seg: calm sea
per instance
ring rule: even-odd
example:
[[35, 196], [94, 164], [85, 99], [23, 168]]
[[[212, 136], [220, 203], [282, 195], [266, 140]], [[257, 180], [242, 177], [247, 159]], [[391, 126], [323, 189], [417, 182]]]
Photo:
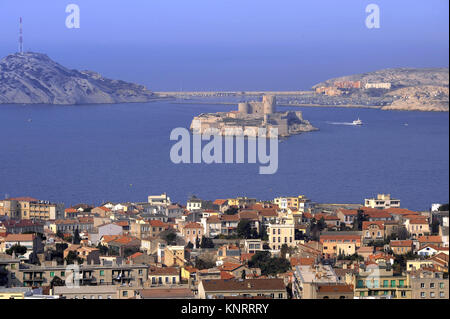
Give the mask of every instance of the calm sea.
[[[321, 130], [291, 137], [279, 143], [279, 169], [275, 175], [258, 175], [258, 164], [173, 164], [168, 154], [174, 142], [169, 140], [170, 131], [176, 127], [189, 127], [192, 117], [200, 113], [230, 110], [237, 107], [230, 105], [178, 104], [167, 102], [156, 102], [144, 104], [65, 106], [0, 106], [0, 196], [31, 196], [47, 200], [63, 202], [67, 205], [83, 202], [97, 204], [103, 201], [145, 201], [147, 195], [167, 192], [173, 200], [185, 203], [189, 196], [194, 194], [202, 198], [211, 199], [244, 196], [268, 199], [281, 195], [304, 194], [316, 202], [362, 203], [364, 197], [373, 196], [378, 193], [389, 193], [402, 200], [402, 206], [412, 209], [429, 209], [431, 202], [448, 202], [449, 184], [449, 113], [383, 111], [367, 109], [306, 108], [288, 108], [303, 111], [304, 117]], [[359, 117], [366, 124], [361, 127], [345, 125]]]

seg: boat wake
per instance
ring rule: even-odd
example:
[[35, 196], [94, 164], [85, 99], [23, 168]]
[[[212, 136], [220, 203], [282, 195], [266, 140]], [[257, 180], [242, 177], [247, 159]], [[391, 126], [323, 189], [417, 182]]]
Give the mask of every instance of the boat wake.
[[327, 124], [336, 125], [346, 125], [353, 126], [357, 126], [357, 125], [351, 122], [326, 122]]

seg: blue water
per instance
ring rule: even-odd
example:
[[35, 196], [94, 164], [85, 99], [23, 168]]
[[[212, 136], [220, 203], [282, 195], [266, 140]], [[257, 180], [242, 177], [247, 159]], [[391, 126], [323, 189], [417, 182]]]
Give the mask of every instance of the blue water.
[[[316, 202], [362, 203], [363, 198], [380, 193], [389, 193], [402, 200], [402, 206], [412, 209], [428, 209], [433, 202], [448, 202], [449, 182], [449, 113], [383, 111], [367, 109], [306, 108], [288, 108], [303, 111], [304, 117], [321, 130], [291, 137], [279, 143], [279, 169], [275, 175], [258, 175], [259, 164], [172, 164], [168, 153], [175, 142], [169, 140], [170, 131], [176, 127], [189, 127], [192, 117], [200, 113], [230, 110], [236, 106], [175, 104], [164, 101], [144, 104], [67, 106], [0, 106], [0, 196], [31, 196], [47, 200], [63, 202], [67, 205], [83, 202], [98, 204], [103, 201], [145, 201], [147, 195], [166, 192], [176, 201], [184, 203], [192, 193], [206, 199], [246, 196], [269, 199], [279, 195], [304, 194]], [[350, 122], [359, 117], [366, 124], [361, 127], [335, 124]]]

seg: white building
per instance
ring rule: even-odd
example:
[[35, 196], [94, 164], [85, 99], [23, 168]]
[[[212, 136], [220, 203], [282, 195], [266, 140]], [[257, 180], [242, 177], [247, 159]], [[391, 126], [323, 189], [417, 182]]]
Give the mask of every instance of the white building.
[[366, 198], [364, 202], [364, 206], [367, 207], [380, 209], [393, 208], [399, 208], [400, 206], [400, 200], [398, 199], [391, 198], [391, 194], [378, 194], [376, 198]]

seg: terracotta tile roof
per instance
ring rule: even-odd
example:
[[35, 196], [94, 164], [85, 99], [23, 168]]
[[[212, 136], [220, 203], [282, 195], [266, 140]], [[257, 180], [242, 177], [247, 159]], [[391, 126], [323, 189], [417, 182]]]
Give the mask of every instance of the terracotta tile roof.
[[358, 242], [360, 241], [361, 237], [360, 235], [340, 235], [339, 232], [336, 232], [336, 235], [321, 235], [320, 238], [320, 242], [322, 242], [325, 240], [355, 240]]
[[195, 296], [193, 292], [188, 288], [151, 288], [149, 289], [144, 289], [138, 290], [139, 294], [142, 298], [157, 299], [176, 299], [174, 298], [181, 299], [194, 298]]
[[194, 228], [196, 229], [200, 228], [203, 229], [203, 226], [201, 224], [193, 222], [189, 222], [191, 223], [187, 223], [184, 227], [184, 228], [188, 228], [190, 229]]
[[37, 202], [38, 200], [38, 199], [30, 197], [16, 197], [14, 198], [8, 198], [7, 200], [23, 201], [26, 202]]
[[340, 212], [344, 215], [355, 216], [357, 215], [357, 210], [341, 209], [339, 209], [338, 212]]
[[157, 268], [150, 272], [149, 275], [150, 276], [162, 276], [166, 275], [173, 276], [178, 276], [180, 273], [180, 269], [175, 267], [157, 267]]
[[150, 220], [149, 223], [150, 226], [155, 227], [166, 227], [169, 226], [165, 223], [159, 220]]
[[390, 246], [393, 247], [412, 247], [413, 243], [413, 241], [411, 240], [391, 240], [390, 242]]
[[109, 243], [116, 243], [125, 245], [128, 244], [132, 243], [138, 240], [138, 239], [132, 237], [126, 236], [119, 236], [119, 237], [115, 239], [111, 242]]
[[221, 206], [222, 205], [223, 205], [229, 201], [225, 199], [216, 199], [213, 203], [213, 204]]
[[418, 212], [413, 211], [403, 208], [388, 208], [384, 210], [392, 214], [399, 215], [420, 215], [420, 213]]
[[74, 208], [68, 208], [64, 210], [66, 211], [64, 212], [69, 213], [77, 213], [78, 211]]
[[243, 263], [244, 262], [251, 260], [251, 258], [256, 254], [254, 253], [242, 253], [240, 257], [240, 259]]
[[236, 277], [230, 273], [226, 271], [220, 271], [220, 275], [221, 279], [232, 279]]
[[291, 257], [290, 259], [290, 263], [292, 267], [304, 265], [308, 266], [312, 266], [315, 264], [315, 260], [316, 259], [308, 257], [310, 258], [295, 257]]
[[392, 218], [392, 215], [389, 213], [383, 210], [377, 210], [379, 209], [371, 210], [366, 211], [366, 209], [364, 209], [364, 214], [368, 216], [370, 218]]
[[257, 211], [243, 211], [239, 213], [239, 217], [240, 219], [257, 220], [259, 219], [259, 216]]
[[353, 293], [353, 285], [340, 284], [334, 285], [325, 285], [319, 284], [318, 287], [318, 291], [321, 293], [331, 293], [335, 292], [344, 293]]
[[120, 235], [105, 235], [101, 238], [103, 238], [102, 241], [108, 243], [120, 237]]
[[369, 229], [369, 226], [373, 225], [377, 225], [380, 229], [384, 229], [384, 222], [382, 221], [363, 221], [362, 225], [362, 229], [365, 230]]
[[129, 222], [127, 221], [117, 221], [119, 222], [115, 222], [113, 223], [119, 226], [124, 227], [125, 227], [129, 226]]
[[285, 291], [286, 287], [284, 283], [283, 279], [251, 279], [239, 280], [233, 279], [227, 280], [222, 279], [218, 280], [202, 280], [201, 282], [206, 292], [213, 291], [250, 291], [248, 290], [257, 291]]
[[217, 216], [211, 216], [207, 218], [206, 223], [220, 223], [221, 221], [219, 217]]
[[129, 259], [133, 259], [143, 255], [143, 253], [141, 252], [137, 252], [133, 254], [128, 257]]
[[221, 218], [223, 221], [239, 221], [239, 215], [237, 214], [234, 215], [222, 215]]
[[414, 218], [410, 218], [409, 221], [410, 224], [428, 224], [428, 222], [427, 218], [421, 218], [418, 217]]
[[235, 264], [233, 263], [225, 262], [222, 266], [218, 267], [220, 270], [225, 271], [233, 271], [238, 268], [242, 266], [241, 264]]
[[440, 236], [422, 236], [418, 238], [419, 243], [425, 243], [429, 242], [434, 243], [442, 243], [442, 237]]
[[35, 235], [33, 234], [8, 234], [6, 237], [5, 241], [10, 242], [16, 242], [16, 241], [20, 242], [33, 241], [35, 237]]

